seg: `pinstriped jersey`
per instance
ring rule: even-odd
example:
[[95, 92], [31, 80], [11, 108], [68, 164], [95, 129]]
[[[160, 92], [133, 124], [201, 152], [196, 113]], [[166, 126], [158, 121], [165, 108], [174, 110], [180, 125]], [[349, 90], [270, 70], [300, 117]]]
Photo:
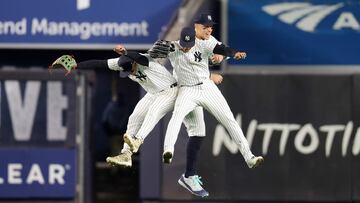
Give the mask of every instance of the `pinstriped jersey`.
[[194, 47], [193, 47], [186, 53], [180, 50], [179, 40], [174, 42], [175, 46], [175, 51], [169, 54], [169, 59], [171, 63], [174, 68], [174, 71], [178, 81], [178, 84], [188, 86], [194, 85], [204, 81], [205, 80], [209, 79], [210, 73], [208, 66], [208, 58], [213, 54], [213, 50], [219, 42], [212, 36], [207, 40], [201, 40], [196, 38]]
[[[157, 62], [153, 59], [147, 54], [140, 54], [147, 57], [149, 61], [149, 66], [143, 66], [139, 64], [137, 64], [137, 70], [134, 74], [130, 74], [128, 77], [132, 80], [138, 83], [143, 87], [145, 91], [153, 94], [169, 88], [172, 84], [176, 83], [175, 79], [169, 71], [162, 65]], [[112, 59], [111, 58], [112, 61], [108, 60], [108, 65], [110, 69], [115, 70], [121, 70], [119, 66], [118, 67], [117, 62], [118, 58], [116, 61]]]
[[169, 71], [162, 65], [157, 62], [153, 59], [147, 54], [141, 54], [147, 57], [149, 61], [149, 66], [143, 66], [139, 64], [137, 64], [137, 71], [133, 74], [129, 75], [129, 78], [139, 83], [145, 90], [146, 91], [150, 93], [156, 93], [169, 88], [172, 84], [176, 83], [175, 79]]

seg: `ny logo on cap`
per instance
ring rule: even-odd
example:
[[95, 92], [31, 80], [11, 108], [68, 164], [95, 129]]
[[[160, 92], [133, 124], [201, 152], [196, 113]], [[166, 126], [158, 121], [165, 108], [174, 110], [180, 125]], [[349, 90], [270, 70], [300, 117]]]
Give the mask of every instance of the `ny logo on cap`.
[[185, 41], [190, 41], [190, 36], [186, 35], [188, 36], [185, 36]]
[[210, 22], [212, 19], [212, 18], [209, 14], [207, 17]]

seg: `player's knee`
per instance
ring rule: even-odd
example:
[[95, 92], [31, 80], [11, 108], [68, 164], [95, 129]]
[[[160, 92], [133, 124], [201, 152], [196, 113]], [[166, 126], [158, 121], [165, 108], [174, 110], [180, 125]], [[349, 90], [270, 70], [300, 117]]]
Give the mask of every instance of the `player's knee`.
[[225, 126], [230, 126], [239, 125], [237, 121], [233, 118], [228, 117], [223, 124]]

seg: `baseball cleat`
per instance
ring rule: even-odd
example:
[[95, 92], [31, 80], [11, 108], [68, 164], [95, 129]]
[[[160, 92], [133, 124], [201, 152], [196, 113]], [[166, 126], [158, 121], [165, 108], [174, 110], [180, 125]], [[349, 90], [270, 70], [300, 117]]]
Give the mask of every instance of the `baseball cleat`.
[[246, 162], [249, 168], [255, 168], [263, 162], [264, 162], [264, 158], [261, 156], [254, 156], [252, 157]]
[[165, 151], [163, 154], [163, 163], [165, 163], [170, 164], [172, 160], [173, 154], [173, 153], [169, 151]]
[[112, 166], [118, 166], [127, 167], [131, 167], [132, 165], [132, 161], [131, 156], [132, 156], [131, 152], [125, 152], [115, 156], [106, 158], [106, 162]]
[[203, 184], [200, 177], [198, 175], [190, 176], [187, 179], [183, 174], [178, 181], [179, 184], [186, 189], [196, 196], [205, 197], [209, 196], [209, 193], [200, 185], [204, 185]]
[[133, 153], [136, 153], [139, 149], [139, 148], [143, 142], [143, 139], [141, 138], [137, 138], [129, 135], [125, 133], [123, 138], [124, 138], [125, 143], [129, 145]]

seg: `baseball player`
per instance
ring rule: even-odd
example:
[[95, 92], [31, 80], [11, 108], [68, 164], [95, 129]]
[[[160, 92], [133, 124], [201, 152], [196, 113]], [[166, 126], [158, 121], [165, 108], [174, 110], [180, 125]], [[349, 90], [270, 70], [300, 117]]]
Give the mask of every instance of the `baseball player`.
[[[202, 183], [200, 180], [201, 177], [198, 176], [196, 172], [196, 166], [198, 155], [199, 150], [204, 137], [202, 136], [190, 136], [187, 143], [186, 154], [186, 169], [184, 173], [180, 178], [178, 182], [183, 187], [188, 190], [195, 195], [205, 197], [203, 196], [208, 196], [209, 193], [202, 187]], [[210, 37], [214, 41], [218, 42], [220, 44], [212, 35], [212, 27], [214, 23], [210, 15], [204, 14], [200, 14], [194, 22], [195, 28], [199, 24], [203, 25], [206, 29], [196, 29], [196, 38], [203, 40], [209, 40]], [[141, 138], [139, 141], [137, 137], [135, 137], [125, 140], [129, 145], [139, 147], [141, 143]], [[219, 63], [225, 58], [221, 55], [213, 54], [211, 57], [211, 62]], [[220, 83], [223, 79], [221, 75], [211, 74], [212, 80]], [[154, 58], [159, 58], [155, 50], [154, 53], [150, 52], [150, 55], [153, 55]], [[155, 45], [159, 45], [159, 49], [162, 48], [162, 43], [156, 41]], [[173, 75], [177, 78], [176, 72], [174, 69]], [[170, 62], [172, 59], [170, 57]]]
[[[185, 27], [181, 33], [180, 40], [175, 43], [175, 50], [168, 55], [178, 77], [178, 83], [180, 87], [176, 101], [172, 117], [167, 128], [164, 144], [164, 148], [163, 159], [165, 163], [170, 163], [174, 154], [174, 147], [179, 131], [181, 123], [185, 116], [195, 108], [201, 105], [206, 109], [226, 128], [230, 135], [237, 145], [249, 168], [253, 168], [259, 165], [264, 159], [260, 156], [254, 156], [250, 149], [249, 145], [240, 127], [237, 123], [224, 97], [214, 83], [208, 79], [209, 72], [208, 65], [208, 60], [204, 60], [211, 56], [213, 53], [231, 57], [238, 60], [246, 57], [246, 52], [238, 52], [224, 45], [220, 44], [215, 40], [200, 40], [195, 37], [195, 32], [194, 28]], [[204, 25], [196, 24], [195, 29], [204, 29]]]

